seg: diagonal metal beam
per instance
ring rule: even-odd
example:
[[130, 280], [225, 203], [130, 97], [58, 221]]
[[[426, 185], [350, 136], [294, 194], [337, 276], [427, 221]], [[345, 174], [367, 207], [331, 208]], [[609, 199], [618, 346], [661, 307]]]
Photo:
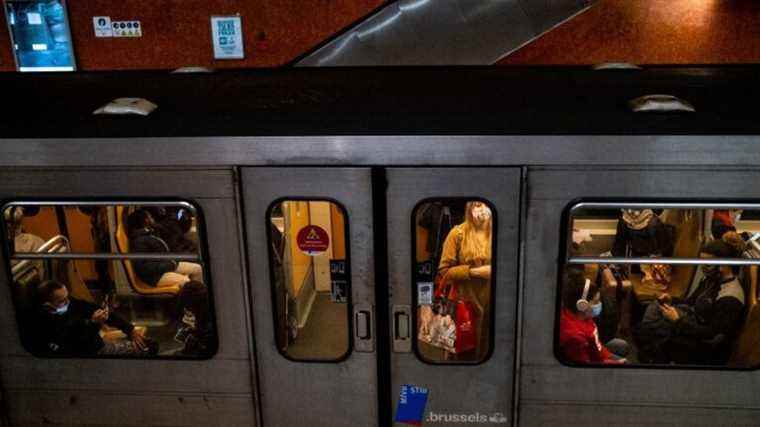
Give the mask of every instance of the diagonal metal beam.
[[295, 66], [453, 65], [489, 65], [585, 10], [596, 0], [399, 0], [388, 5], [355, 26], [297, 62]]

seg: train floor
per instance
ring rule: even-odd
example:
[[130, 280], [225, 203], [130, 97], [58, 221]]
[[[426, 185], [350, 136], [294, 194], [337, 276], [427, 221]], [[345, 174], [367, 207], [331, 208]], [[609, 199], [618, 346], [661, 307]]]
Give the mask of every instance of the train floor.
[[347, 317], [346, 304], [333, 303], [329, 292], [321, 292], [316, 295], [307, 321], [304, 327], [300, 329], [296, 338], [288, 347], [288, 355], [294, 358], [313, 359], [334, 358], [336, 354], [342, 354], [348, 346], [347, 339], [347, 334], [336, 332], [345, 330]]

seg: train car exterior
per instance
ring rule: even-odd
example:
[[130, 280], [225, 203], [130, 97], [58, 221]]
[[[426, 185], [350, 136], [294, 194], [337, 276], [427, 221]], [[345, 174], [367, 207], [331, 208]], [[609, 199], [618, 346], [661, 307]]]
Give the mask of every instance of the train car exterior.
[[[0, 396], [3, 425], [232, 425], [283, 426], [306, 425], [525, 425], [756, 425], [760, 410], [757, 367], [760, 353], [754, 346], [757, 288], [745, 287], [741, 323], [731, 344], [732, 358], [724, 364], [643, 362], [643, 347], [625, 363], [575, 363], [562, 356], [559, 327], [566, 273], [571, 266], [654, 265], [642, 256], [611, 253], [610, 263], [599, 259], [597, 249], [579, 250], [588, 239], [575, 240], [572, 232], [586, 229], [599, 245], [618, 237], [622, 209], [651, 212], [674, 227], [675, 248], [657, 253], [657, 264], [671, 266], [673, 276], [690, 271], [681, 294], [688, 297], [698, 266], [715, 265], [738, 269], [759, 264], [752, 256], [718, 256], [718, 261], [699, 259], [710, 234], [707, 212], [743, 210], [743, 220], [733, 218], [734, 231], [754, 235], [753, 210], [760, 211], [758, 122], [754, 116], [758, 87], [756, 67], [653, 68], [635, 71], [596, 71], [580, 68], [499, 69], [465, 68], [278, 70], [182, 75], [148, 72], [34, 76], [1, 75], [0, 81], [10, 94], [0, 122], [0, 196], [5, 216], [0, 293]], [[78, 292], [66, 282], [70, 299], [88, 298], [132, 321], [127, 338], [140, 326], [160, 345], [158, 351], [145, 356], [57, 353], [57, 346], [34, 351], [40, 332], [26, 324], [22, 287], [17, 271], [42, 259], [38, 280], [50, 278], [55, 264], [67, 279], [84, 278]], [[186, 219], [193, 250], [167, 248], [166, 254], [144, 253], [123, 229], [141, 208]], [[138, 263], [158, 260], [196, 263], [204, 274], [184, 280], [175, 292], [142, 283]], [[427, 337], [424, 323], [441, 313], [439, 289], [460, 278], [456, 303], [456, 341]], [[200, 282], [209, 326], [198, 351], [175, 326], [198, 325], [202, 316], [183, 300], [189, 282]], [[43, 234], [49, 225], [68, 242], [67, 250], [20, 249], [13, 221], [28, 234]], [[122, 97], [143, 97], [159, 107], [148, 115], [91, 115], [100, 106]], [[630, 100], [652, 94], [674, 95], [689, 103], [655, 102], [655, 111], [634, 112]], [[105, 246], [74, 247], [98, 230], [92, 208], [104, 214]], [[486, 236], [468, 268], [456, 270], [469, 258], [463, 236]], [[637, 282], [626, 301], [654, 304]], [[43, 299], [47, 318], [74, 308]], [[471, 317], [476, 331], [467, 343], [462, 319]], [[115, 289], [99, 289], [103, 275], [114, 278]], [[115, 295], [121, 303], [110, 308], [106, 295]], [[646, 277], [648, 266], [629, 275]], [[592, 300], [587, 281], [583, 301]], [[98, 317], [88, 312], [87, 326]], [[108, 348], [105, 327], [99, 333]]]

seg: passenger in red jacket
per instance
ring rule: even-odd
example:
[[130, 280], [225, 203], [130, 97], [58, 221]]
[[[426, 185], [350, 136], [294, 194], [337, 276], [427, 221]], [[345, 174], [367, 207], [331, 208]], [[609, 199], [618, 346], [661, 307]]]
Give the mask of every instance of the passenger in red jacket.
[[[615, 354], [600, 342], [597, 327], [593, 319], [601, 313], [602, 306], [598, 284], [592, 282], [579, 273], [570, 273], [563, 287], [562, 301], [563, 305], [560, 315], [559, 346], [560, 353], [565, 361], [578, 364], [625, 364], [627, 360]], [[609, 342], [615, 347], [616, 353], [627, 353], [628, 344], [624, 341], [617, 338]]]

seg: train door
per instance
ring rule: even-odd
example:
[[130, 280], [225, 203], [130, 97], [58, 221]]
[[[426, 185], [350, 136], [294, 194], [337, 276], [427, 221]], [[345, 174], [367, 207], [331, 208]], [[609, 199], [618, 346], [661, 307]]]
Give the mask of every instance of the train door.
[[517, 274], [519, 238], [520, 170], [515, 168], [395, 168], [387, 170], [388, 251], [391, 339], [390, 372], [395, 421], [442, 425], [458, 425], [466, 423], [505, 424], [511, 422], [517, 310]]
[[242, 171], [255, 335], [262, 420], [264, 426], [322, 425], [339, 426], [376, 425], [378, 417], [377, 362], [375, 350], [374, 307], [375, 300], [371, 169], [367, 168], [246, 168]]

